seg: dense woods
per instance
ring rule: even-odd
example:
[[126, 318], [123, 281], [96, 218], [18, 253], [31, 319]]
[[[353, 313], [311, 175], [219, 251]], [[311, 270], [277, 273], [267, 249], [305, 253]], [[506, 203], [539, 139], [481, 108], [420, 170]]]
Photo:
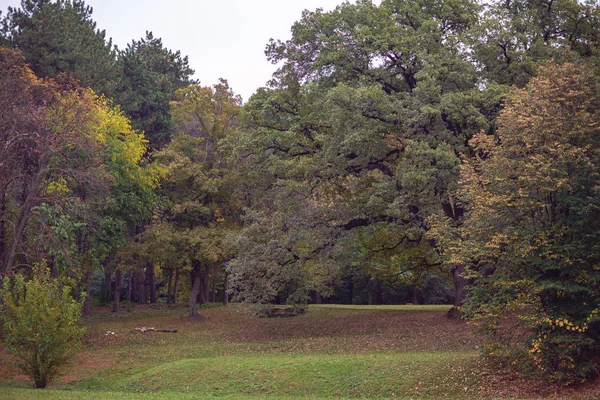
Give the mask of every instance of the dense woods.
[[597, 375], [600, 348], [599, 283], [600, 226], [599, 81], [600, 9], [594, 1], [556, 0], [473, 1], [469, 0], [384, 0], [377, 6], [369, 0], [342, 3], [332, 12], [306, 10], [291, 28], [291, 40], [270, 40], [264, 53], [279, 69], [244, 105], [225, 79], [208, 88], [195, 81], [187, 57], [169, 49], [151, 32], [118, 50], [94, 24], [92, 9], [79, 0], [23, 0], [20, 8], [9, 8], [0, 21], [0, 279], [33, 275], [34, 265], [46, 265], [52, 278], [68, 283], [88, 314], [93, 303], [109, 304], [118, 312], [122, 301], [146, 303], [187, 301], [192, 318], [201, 303], [240, 301], [254, 314], [268, 315], [277, 304], [288, 304], [299, 314], [311, 303], [388, 304], [401, 303], [454, 304], [453, 313], [477, 324], [488, 336], [487, 356], [548, 372], [546, 378], [571, 384]]

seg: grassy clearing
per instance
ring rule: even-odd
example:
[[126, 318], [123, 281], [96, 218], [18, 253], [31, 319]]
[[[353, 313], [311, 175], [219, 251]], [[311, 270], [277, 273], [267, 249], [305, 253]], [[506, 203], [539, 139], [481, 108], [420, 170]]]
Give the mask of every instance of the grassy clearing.
[[[213, 397], [262, 399], [313, 398], [481, 399], [510, 398], [519, 395], [513, 382], [503, 382], [483, 372], [477, 350], [481, 340], [462, 322], [445, 318], [448, 306], [347, 306], [322, 305], [313, 307], [305, 314], [294, 318], [256, 319], [239, 312], [237, 306], [213, 307], [201, 311], [203, 318], [197, 321], [188, 320], [184, 307], [132, 307], [116, 315], [99, 307], [94, 316], [85, 320], [88, 330], [85, 349], [61, 378], [45, 391], [28, 390], [28, 381], [0, 361], [0, 399], [189, 399]], [[141, 326], [161, 328], [178, 328], [178, 333], [138, 333], [134, 329]], [[587, 398], [579, 395], [564, 398]]]

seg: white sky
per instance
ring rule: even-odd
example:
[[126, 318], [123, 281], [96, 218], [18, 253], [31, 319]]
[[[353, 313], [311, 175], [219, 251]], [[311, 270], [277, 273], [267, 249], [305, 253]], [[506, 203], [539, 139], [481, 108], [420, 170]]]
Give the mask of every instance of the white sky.
[[[270, 38], [285, 40], [291, 37], [290, 29], [293, 23], [300, 19], [302, 10], [322, 8], [326, 11], [333, 9], [344, 0], [85, 0], [86, 4], [93, 7], [92, 17], [97, 23], [97, 28], [106, 30], [106, 36], [113, 38], [113, 42], [122, 50], [129, 42], [145, 37], [146, 30], [152, 31], [155, 37], [161, 37], [165, 47], [174, 51], [180, 50], [182, 55], [188, 55], [190, 65], [195, 71], [194, 78], [199, 79], [201, 84], [206, 86], [215, 84], [220, 76], [227, 79], [232, 89], [246, 100], [260, 87], [265, 85], [276, 68], [267, 61], [264, 50]], [[20, 0], [0, 0], [0, 9], [4, 15], [8, 6], [20, 6]]]

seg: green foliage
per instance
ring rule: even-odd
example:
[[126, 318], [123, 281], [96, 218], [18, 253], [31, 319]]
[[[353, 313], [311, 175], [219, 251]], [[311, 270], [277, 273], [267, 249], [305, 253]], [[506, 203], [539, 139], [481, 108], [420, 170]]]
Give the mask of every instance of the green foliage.
[[43, 388], [55, 378], [62, 367], [76, 352], [85, 329], [77, 325], [81, 314], [82, 302], [75, 301], [71, 295], [71, 288], [63, 285], [57, 280], [50, 278], [48, 270], [43, 266], [34, 270], [32, 280], [26, 280], [23, 275], [17, 275], [13, 278], [5, 277], [3, 286], [0, 292], [0, 315], [3, 326], [3, 340], [9, 352], [16, 360], [16, 365], [33, 381], [35, 388]]
[[249, 291], [261, 287], [263, 302], [278, 295], [299, 293], [292, 287], [304, 288], [302, 298], [312, 290], [331, 294], [331, 288], [349, 268], [358, 267], [390, 284], [421, 285], [427, 273], [441, 265], [432, 245], [424, 239], [427, 216], [441, 208], [454, 215], [449, 193], [456, 185], [459, 161], [457, 154], [476, 131], [489, 128], [489, 122], [482, 109], [490, 103], [489, 94], [478, 89], [476, 71], [460, 48], [465, 45], [465, 32], [477, 21], [478, 5], [469, 1], [436, 2], [384, 1], [378, 7], [368, 0], [355, 3], [344, 3], [331, 12], [306, 11], [292, 29], [292, 38], [286, 42], [272, 41], [266, 50], [270, 61], [282, 63], [269, 88], [261, 90], [250, 99], [241, 120], [244, 130], [237, 145], [245, 179], [240, 187], [254, 212], [246, 219], [247, 226], [238, 242], [240, 259], [232, 263], [239, 282], [240, 297], [249, 299], [255, 297], [243, 288], [243, 282], [251, 282], [252, 269], [269, 272], [259, 285], [246, 285]]
[[562, 0], [556, 1], [534, 0], [517, 0], [515, 1], [494, 1], [485, 5], [481, 22], [471, 31], [473, 47], [476, 62], [481, 66], [484, 79], [504, 85], [523, 87], [536, 73], [537, 65], [548, 59], [564, 60], [570, 50], [583, 57], [596, 56], [600, 38], [597, 33], [600, 26], [600, 9], [595, 1]]
[[[570, 383], [589, 377], [597, 368], [596, 357], [600, 348], [598, 315], [600, 248], [599, 204], [600, 154], [596, 144], [597, 129], [600, 122], [600, 102], [598, 80], [590, 67], [584, 64], [567, 63], [540, 68], [540, 74], [522, 90], [513, 90], [499, 118], [498, 137], [477, 135], [472, 141], [476, 154], [462, 166], [460, 196], [469, 206], [463, 225], [450, 231], [457, 236], [445, 244], [449, 262], [466, 264], [477, 281], [464, 308], [468, 317], [481, 325], [491, 335], [493, 352], [505, 346], [510, 353], [515, 347], [528, 348], [528, 357], [535, 366], [547, 374], [546, 378]], [[523, 335], [519, 340], [503, 340], [519, 332]]]
[[112, 96], [116, 78], [116, 55], [110, 40], [105, 41], [105, 32], [97, 29], [96, 24], [92, 19], [92, 9], [81, 0], [60, 0], [51, 2], [46, 0], [22, 0], [20, 9], [9, 7], [6, 15], [1, 21], [0, 35], [4, 37], [7, 45], [22, 52], [26, 58], [30, 67], [37, 76], [55, 78], [61, 73], [68, 73], [77, 79], [83, 87], [90, 87], [98, 93]]
[[188, 66], [188, 57], [182, 57], [179, 51], [175, 52], [164, 48], [160, 38], [155, 38], [151, 32], [147, 32], [146, 37], [131, 43], [118, 55], [119, 80], [115, 96], [117, 103], [121, 105], [122, 109], [130, 119], [134, 128], [144, 133], [151, 149], [161, 148], [169, 142], [174, 132], [174, 126], [171, 114], [170, 102], [174, 99], [176, 90], [183, 88], [195, 82], [189, 78], [195, 72]]
[[219, 84], [209, 87], [194, 85], [178, 90], [172, 104], [173, 114], [179, 134], [163, 149], [155, 154], [156, 160], [164, 171], [160, 192], [162, 200], [156, 217], [146, 233], [140, 237], [141, 243], [149, 248], [143, 253], [171, 269], [191, 268], [193, 285], [190, 295], [190, 313], [195, 314], [197, 297], [208, 299], [208, 276], [211, 269], [213, 276], [223, 269], [223, 263], [232, 257], [232, 250], [225, 244], [225, 238], [239, 228], [240, 201], [233, 195], [233, 187], [238, 176], [230, 161], [230, 144], [236, 138], [237, 120], [241, 107], [241, 99], [233, 93], [224, 79]]

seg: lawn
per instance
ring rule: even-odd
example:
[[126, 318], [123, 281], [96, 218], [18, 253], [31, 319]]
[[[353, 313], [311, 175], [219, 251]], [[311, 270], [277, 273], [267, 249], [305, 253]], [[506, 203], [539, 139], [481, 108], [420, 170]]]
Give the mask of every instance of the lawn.
[[[88, 328], [84, 349], [55, 383], [45, 390], [29, 389], [28, 379], [4, 363], [6, 354], [0, 352], [0, 399], [192, 399], [209, 397], [267, 399], [308, 398], [483, 399], [547, 396], [574, 399], [597, 399], [600, 392], [591, 384], [576, 391], [545, 386], [527, 385], [507, 379], [479, 359], [481, 340], [464, 322], [446, 318], [447, 306], [352, 306], [330, 305], [311, 306], [306, 314], [292, 318], [259, 319], [245, 315], [236, 304], [225, 307], [212, 307], [201, 310], [202, 319], [188, 320], [184, 307], [131, 306], [117, 315], [99, 307], [84, 323]], [[153, 327], [160, 329], [177, 329], [178, 333], [138, 332], [134, 328]]]

